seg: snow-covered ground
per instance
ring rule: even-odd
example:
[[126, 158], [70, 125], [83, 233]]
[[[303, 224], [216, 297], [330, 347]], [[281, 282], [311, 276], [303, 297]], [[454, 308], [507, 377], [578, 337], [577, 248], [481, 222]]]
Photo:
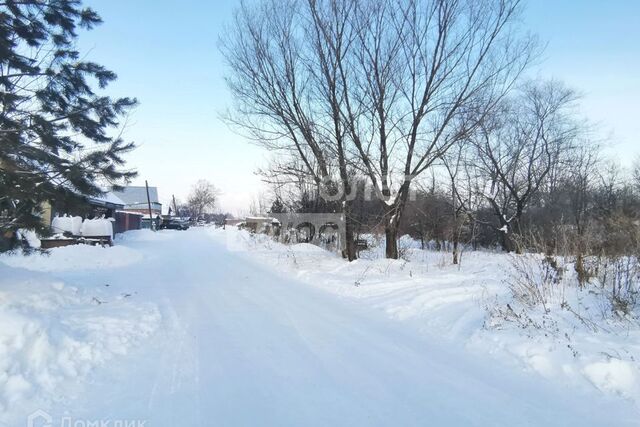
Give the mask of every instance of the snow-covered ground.
[[111, 248], [80, 246], [54, 249], [49, 256], [0, 255], [0, 425], [23, 426], [29, 413], [42, 409], [55, 425], [112, 420], [145, 421], [147, 426], [265, 425], [617, 425], [638, 425], [640, 401], [638, 361], [640, 341], [637, 329], [609, 324], [593, 333], [572, 317], [550, 319], [554, 327], [524, 329], [488, 314], [487, 309], [507, 299], [504, 280], [510, 266], [505, 255], [480, 252], [463, 253], [461, 268], [449, 265], [449, 254], [408, 249], [409, 262], [372, 259], [348, 263], [312, 245], [284, 246], [243, 232], [200, 228], [187, 231], [129, 232]]
[[25, 424], [25, 415], [37, 409], [64, 406], [84, 393], [86, 380], [96, 369], [114, 363], [115, 359], [126, 355], [131, 348], [143, 342], [157, 330], [161, 318], [156, 305], [139, 297], [134, 283], [115, 287], [104, 274], [106, 270], [137, 262], [143, 258], [136, 251], [123, 247], [105, 249], [89, 246], [72, 246], [53, 250], [50, 256], [3, 255], [0, 260], [0, 425], [16, 426]]
[[[594, 387], [607, 394], [631, 401], [640, 409], [640, 325], [631, 319], [623, 321], [605, 315], [605, 302], [590, 289], [563, 287], [552, 299], [553, 305], [547, 315], [542, 308], [524, 311], [524, 307], [513, 300], [508, 288], [509, 278], [516, 274], [509, 254], [483, 251], [465, 252], [461, 255], [461, 265], [452, 265], [450, 253], [419, 250], [419, 243], [404, 235], [400, 242], [406, 260], [385, 260], [383, 241], [368, 238], [375, 245], [356, 262], [346, 263], [335, 255], [308, 244], [285, 246], [274, 243], [264, 236], [251, 236], [244, 233], [227, 234], [229, 246], [250, 252], [250, 256], [269, 266], [277, 256], [278, 270], [291, 277], [383, 311], [390, 317], [402, 321], [423, 333], [437, 336], [476, 354], [491, 354], [498, 362], [536, 373], [557, 383], [588, 389]], [[520, 315], [520, 322], [505, 318], [508, 303], [514, 312], [507, 315]], [[534, 257], [524, 255], [522, 262], [532, 262]], [[566, 308], [560, 307], [563, 300]]]

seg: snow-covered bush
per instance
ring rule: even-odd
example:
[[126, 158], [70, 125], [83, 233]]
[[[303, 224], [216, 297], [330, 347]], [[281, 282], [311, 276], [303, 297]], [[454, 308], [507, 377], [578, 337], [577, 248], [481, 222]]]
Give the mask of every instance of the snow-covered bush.
[[563, 304], [566, 282], [564, 277], [566, 268], [562, 259], [551, 256], [545, 256], [537, 254], [526, 254], [510, 256], [510, 263], [513, 268], [506, 280], [514, 298], [527, 307], [533, 307], [537, 305], [542, 305], [545, 311], [549, 312], [549, 303]]
[[568, 316], [590, 331], [595, 332], [617, 325], [620, 321], [637, 323], [640, 319], [638, 311], [638, 295], [640, 291], [640, 265], [638, 258], [629, 256], [599, 257], [590, 257], [583, 260], [593, 276], [584, 283], [580, 280], [575, 261], [567, 257], [537, 254], [512, 255], [504, 281], [509, 290], [510, 299], [485, 304], [489, 314], [489, 325], [500, 326], [504, 321], [512, 322], [525, 329], [532, 328], [541, 329], [555, 336], [561, 329], [557, 325], [561, 318]]
[[31, 248], [35, 249], [40, 248], [41, 242], [37, 234], [34, 230], [29, 230], [19, 229], [17, 232], [17, 238], [25, 242]]
[[640, 263], [637, 257], [631, 256], [600, 257], [594, 282], [602, 289], [608, 300], [610, 313], [623, 318], [634, 317], [638, 302], [638, 295], [640, 291]]

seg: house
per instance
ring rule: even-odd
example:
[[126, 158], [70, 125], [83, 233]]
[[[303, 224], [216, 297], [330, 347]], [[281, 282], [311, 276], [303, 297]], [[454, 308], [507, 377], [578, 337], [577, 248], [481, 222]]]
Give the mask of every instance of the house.
[[269, 217], [246, 217], [244, 221], [243, 227], [247, 229], [252, 232], [257, 233], [272, 234], [275, 230], [279, 228], [280, 222], [276, 219]]
[[66, 200], [54, 200], [48, 201], [42, 204], [42, 220], [45, 225], [50, 225], [54, 217], [58, 215], [64, 215], [79, 216], [83, 218], [95, 218], [103, 216], [106, 218], [115, 218], [116, 212], [123, 209], [125, 205], [113, 192], [107, 192], [99, 196], [81, 196], [80, 202], [76, 201], [72, 203]]
[[115, 212], [123, 209], [125, 205], [124, 201], [123, 201], [112, 192], [108, 192], [100, 196], [91, 197], [87, 197], [87, 202], [93, 209], [94, 216], [100, 216], [100, 214], [104, 214], [106, 218], [107, 217], [113, 217]]
[[120, 233], [131, 230], [136, 230], [141, 228], [141, 221], [143, 215], [136, 212], [128, 212], [124, 211], [126, 203], [122, 200], [113, 192], [108, 192], [103, 195], [95, 197], [87, 197], [87, 202], [92, 208], [92, 216], [97, 217], [104, 216], [106, 218], [114, 218], [113, 229], [114, 234]]
[[[111, 244], [111, 240], [115, 234], [131, 230], [141, 229], [142, 214], [130, 212], [122, 212], [126, 204], [112, 192], [107, 192], [99, 196], [83, 196], [80, 201], [70, 204], [63, 200], [54, 200], [44, 203], [42, 219], [45, 225], [51, 226], [51, 231], [55, 234], [69, 233], [76, 238], [80, 235], [81, 226], [83, 222], [91, 219], [102, 218], [110, 219], [112, 223], [111, 236], [84, 234], [87, 232], [82, 230], [82, 237], [99, 238], [104, 239]], [[78, 243], [69, 237], [55, 237], [53, 238], [42, 239], [42, 248], [48, 248]], [[75, 217], [79, 222], [77, 228], [70, 224], [75, 221], [68, 217]], [[58, 215], [67, 217], [69, 222], [56, 218]]]
[[[147, 191], [145, 186], [127, 186], [122, 191], [114, 192], [115, 195], [124, 202], [124, 207], [122, 210], [125, 212], [137, 213], [149, 216], [149, 203], [147, 197]], [[159, 201], [157, 187], [149, 187], [149, 199], [151, 206], [151, 213], [154, 218], [162, 213], [162, 205]]]
[[245, 219], [237, 218], [225, 218], [224, 223], [225, 226], [237, 226], [245, 221], [243, 220]]

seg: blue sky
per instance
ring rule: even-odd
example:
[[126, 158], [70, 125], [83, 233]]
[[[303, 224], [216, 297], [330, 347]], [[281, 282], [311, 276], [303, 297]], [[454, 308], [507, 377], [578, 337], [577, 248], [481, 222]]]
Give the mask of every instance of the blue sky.
[[[220, 210], [241, 213], [260, 192], [261, 184], [253, 172], [267, 159], [267, 153], [230, 131], [217, 117], [230, 103], [223, 78], [224, 65], [217, 47], [218, 36], [230, 19], [238, 1], [92, 0], [86, 3], [97, 10], [105, 22], [94, 30], [80, 34], [80, 47], [89, 59], [99, 62], [116, 72], [120, 78], [109, 89], [108, 94], [138, 97], [140, 105], [130, 117], [125, 137], [138, 143], [140, 147], [128, 156], [128, 162], [140, 172], [138, 183], [148, 181], [159, 188], [161, 201], [167, 206], [172, 194], [185, 200], [192, 183], [201, 178], [208, 179], [221, 189]], [[529, 0], [523, 24], [548, 44], [541, 63], [531, 72], [542, 77], [560, 79], [583, 94], [582, 111], [589, 119], [599, 125], [600, 132], [613, 144], [607, 153], [627, 165], [640, 151], [640, 0]]]

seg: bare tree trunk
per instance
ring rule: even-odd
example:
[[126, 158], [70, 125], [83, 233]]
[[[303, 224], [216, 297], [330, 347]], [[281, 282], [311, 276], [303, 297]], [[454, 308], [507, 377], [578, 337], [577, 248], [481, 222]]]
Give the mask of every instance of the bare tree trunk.
[[398, 259], [399, 255], [397, 240], [398, 229], [394, 226], [389, 225], [385, 227], [385, 231], [386, 243], [385, 252], [386, 258], [393, 259]]
[[345, 200], [343, 208], [343, 211], [345, 219], [345, 239], [346, 237], [345, 248], [343, 254], [344, 259], [345, 257], [349, 261], [354, 261], [357, 257], [357, 250], [355, 242], [355, 236], [353, 223], [352, 216], [352, 202], [348, 200]]
[[453, 242], [452, 261], [454, 265], [458, 265], [458, 250], [459, 232], [460, 226], [458, 222], [458, 213], [457, 198], [456, 189], [455, 174], [451, 174], [451, 192], [453, 225], [453, 229], [452, 238]]
[[452, 254], [453, 258], [452, 261], [454, 265], [457, 265], [459, 261], [459, 255], [458, 251], [459, 241], [457, 233], [454, 235], [453, 246], [453, 250]]
[[509, 223], [505, 221], [501, 221], [501, 227], [498, 231], [498, 235], [501, 246], [504, 251], [509, 253], [513, 252], [520, 253], [520, 251], [513, 238], [513, 230]]
[[386, 242], [385, 253], [387, 258], [394, 259], [399, 259], [398, 243], [397, 245], [399, 227], [409, 194], [410, 185], [410, 181], [405, 181], [400, 188], [392, 206], [385, 204], [384, 221]]
[[513, 240], [510, 236], [510, 232], [508, 231], [500, 230], [499, 229], [501, 246], [504, 251], [510, 253], [510, 252], [514, 252], [514, 245]]

